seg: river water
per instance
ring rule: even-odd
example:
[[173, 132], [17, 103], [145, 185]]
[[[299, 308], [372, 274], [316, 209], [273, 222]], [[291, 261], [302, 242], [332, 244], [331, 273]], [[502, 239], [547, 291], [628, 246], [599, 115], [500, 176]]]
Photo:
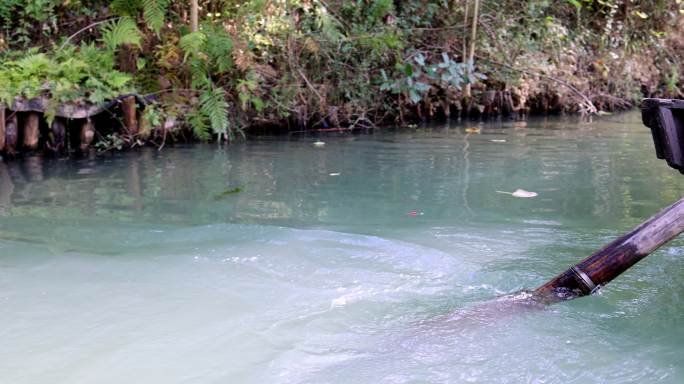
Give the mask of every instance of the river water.
[[[201, 145], [107, 155], [93, 159], [65, 160], [29, 159], [0, 165], [0, 383], [583, 383], [683, 383], [684, 375], [684, 242], [675, 240], [615, 280], [596, 295], [543, 308], [478, 309], [504, 294], [535, 287], [684, 195], [684, 178], [655, 157], [650, 135], [635, 113], [606, 117], [587, 125], [572, 119], [532, 119], [526, 127], [508, 122], [455, 124], [361, 135], [319, 136], [326, 146], [313, 146], [314, 137], [259, 137], [225, 147]], [[512, 192], [518, 188], [539, 193], [535, 198], [519, 198], [496, 191]]]

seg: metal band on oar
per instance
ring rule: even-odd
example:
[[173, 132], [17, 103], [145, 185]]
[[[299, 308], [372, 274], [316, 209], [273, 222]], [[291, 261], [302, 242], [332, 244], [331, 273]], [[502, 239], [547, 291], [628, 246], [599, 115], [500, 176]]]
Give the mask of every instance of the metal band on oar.
[[571, 269], [584, 285], [584, 286], [589, 293], [593, 293], [598, 287], [597, 286], [591, 279], [589, 276], [576, 266], [573, 266]]

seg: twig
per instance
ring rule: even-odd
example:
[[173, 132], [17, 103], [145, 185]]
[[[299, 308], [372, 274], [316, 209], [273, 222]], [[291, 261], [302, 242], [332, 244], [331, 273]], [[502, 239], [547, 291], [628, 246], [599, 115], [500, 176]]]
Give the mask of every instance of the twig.
[[166, 142], [167, 134], [167, 130], [163, 127], [162, 126], [163, 134], [163, 139], [161, 144], [158, 148], [158, 152], [161, 151], [164, 147]]
[[338, 22], [342, 25], [348, 30], [352, 29], [350, 25], [346, 23], [343, 19], [339, 17], [333, 9], [323, 0], [319, 0], [319, 1], [323, 6], [326, 11]]
[[534, 72], [529, 70], [512, 67], [512, 66], [486, 58], [478, 56], [478, 59], [483, 60], [496, 65], [515, 71], [527, 74], [533, 76], [538, 76], [553, 81], [566, 87], [574, 93], [584, 100], [588, 109], [587, 112], [591, 114], [599, 112], [593, 103], [590, 98], [580, 91], [575, 87], [569, 83], [565, 81], [552, 76]]
[[321, 132], [335, 132], [352, 131], [360, 128], [352, 127], [348, 127], [346, 128], [340, 127], [336, 128], [327, 128], [308, 130], [301, 130], [288, 132], [288, 134], [306, 133]]
[[59, 50], [63, 49], [69, 42], [70, 40], [79, 34], [95, 26], [111, 21], [120, 19], [123, 17], [113, 17], [115, 18], [110, 18], [93, 23], [79, 30], [67, 38], [64, 42], [60, 47]]
[[324, 99], [321, 95], [315, 88], [310, 81], [306, 77], [301, 69], [297, 68], [297, 70], [300, 75], [304, 80], [310, 89], [317, 95], [321, 102], [325, 101], [324, 100]]

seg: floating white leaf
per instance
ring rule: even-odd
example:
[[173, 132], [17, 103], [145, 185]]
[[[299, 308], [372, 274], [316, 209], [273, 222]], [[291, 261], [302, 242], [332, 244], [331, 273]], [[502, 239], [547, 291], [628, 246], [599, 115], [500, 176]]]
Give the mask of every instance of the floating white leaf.
[[524, 198], [529, 198], [538, 196], [538, 193], [524, 190], [522, 189], [518, 189], [513, 192], [500, 191], [496, 191], [497, 193], [508, 194], [509, 194], [515, 197]]

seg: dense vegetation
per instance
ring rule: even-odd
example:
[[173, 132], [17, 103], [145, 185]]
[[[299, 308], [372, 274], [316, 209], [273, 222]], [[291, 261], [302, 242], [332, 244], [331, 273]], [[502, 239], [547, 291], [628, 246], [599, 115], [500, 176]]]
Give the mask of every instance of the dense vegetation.
[[[153, 96], [155, 102], [145, 110], [142, 137], [161, 130], [173, 136], [189, 127], [198, 139], [230, 139], [251, 127], [286, 127], [291, 130], [310, 128], [360, 127], [469, 114], [524, 114], [532, 112], [576, 112], [587, 114], [633, 106], [642, 96], [681, 97], [683, 92], [684, 24], [684, 1], [580, 0], [481, 0], [214, 0], [210, 1], [136, 0], [95, 1], [81, 0], [0, 0], [0, 101], [8, 105], [17, 97], [49, 96], [53, 103], [74, 102], [96, 103], [128, 91]], [[198, 10], [198, 23], [193, 22], [193, 11]]]

